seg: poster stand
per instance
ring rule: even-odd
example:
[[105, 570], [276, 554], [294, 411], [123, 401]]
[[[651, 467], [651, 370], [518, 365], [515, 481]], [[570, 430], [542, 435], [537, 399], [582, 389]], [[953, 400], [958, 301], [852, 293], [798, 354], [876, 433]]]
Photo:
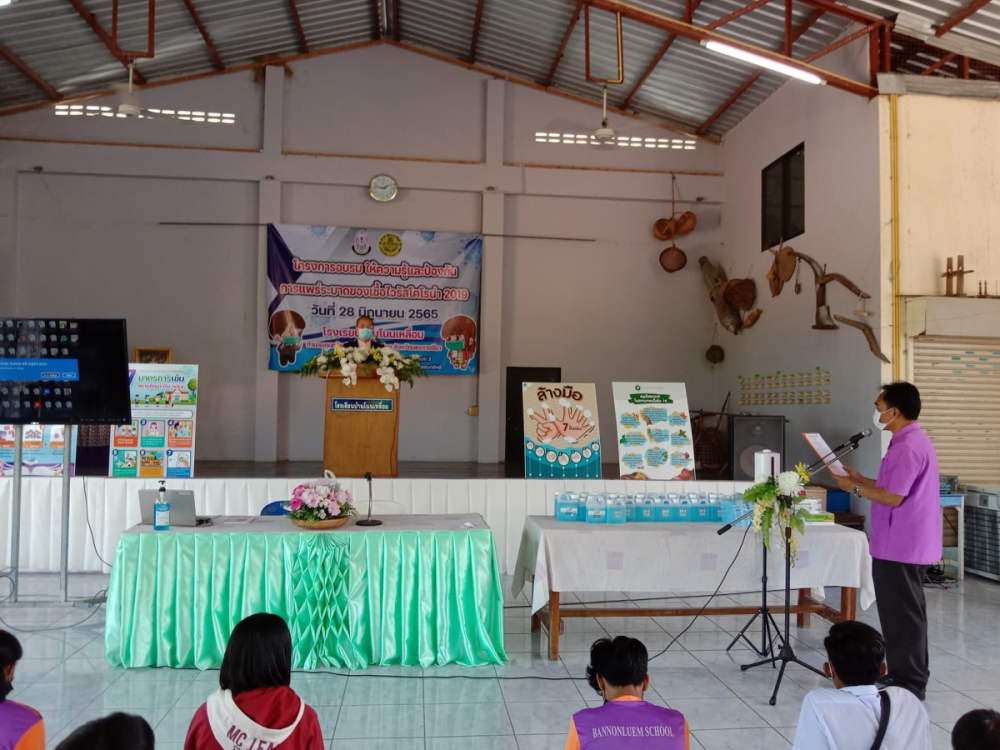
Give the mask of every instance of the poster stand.
[[23, 425], [15, 424], [15, 433], [12, 503], [12, 521], [10, 546], [11, 552], [11, 569], [10, 578], [12, 585], [12, 590], [9, 600], [12, 604], [17, 604], [18, 598], [21, 504], [22, 461], [23, 443]]
[[[24, 606], [53, 606], [51, 600], [23, 602], [19, 600], [20, 541], [21, 531], [22, 485], [23, 425], [18, 424], [14, 426], [15, 436], [11, 518], [10, 558], [12, 591], [8, 599], [9, 603]], [[72, 425], [66, 425], [63, 453], [62, 476], [62, 499], [60, 568], [59, 572], [61, 603], [71, 605], [68, 588], [69, 580], [68, 565], [70, 497], [71, 493], [72, 449]]]

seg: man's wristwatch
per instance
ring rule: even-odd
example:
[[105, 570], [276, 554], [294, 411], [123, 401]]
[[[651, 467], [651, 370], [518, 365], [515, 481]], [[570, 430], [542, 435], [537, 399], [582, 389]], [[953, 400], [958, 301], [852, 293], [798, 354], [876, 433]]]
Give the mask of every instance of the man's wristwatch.
[[862, 485], [863, 484], [859, 483], [857, 484], [856, 484], [853, 490], [853, 495], [856, 497], [861, 497], [860, 492]]

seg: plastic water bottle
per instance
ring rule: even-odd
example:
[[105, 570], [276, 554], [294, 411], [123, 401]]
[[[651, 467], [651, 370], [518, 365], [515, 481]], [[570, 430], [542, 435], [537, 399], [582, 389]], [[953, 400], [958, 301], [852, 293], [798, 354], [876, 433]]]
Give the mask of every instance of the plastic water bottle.
[[626, 523], [626, 508], [625, 497], [620, 494], [614, 493], [608, 496], [606, 512], [606, 523], [611, 524], [622, 524]]
[[586, 519], [587, 523], [597, 523], [602, 524], [606, 522], [607, 505], [605, 497], [597, 493], [589, 493], [587, 497], [586, 506]]
[[154, 530], [159, 531], [167, 531], [170, 527], [170, 505], [166, 498], [165, 480], [161, 480], [156, 503], [154, 504], [153, 523]]

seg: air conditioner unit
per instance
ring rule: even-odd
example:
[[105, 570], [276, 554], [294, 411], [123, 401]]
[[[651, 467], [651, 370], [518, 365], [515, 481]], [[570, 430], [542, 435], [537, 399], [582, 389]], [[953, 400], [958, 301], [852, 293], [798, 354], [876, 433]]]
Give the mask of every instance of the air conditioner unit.
[[1000, 580], [1000, 488], [966, 485], [959, 487], [965, 494], [964, 524], [965, 528], [964, 553], [966, 571], [995, 580]]

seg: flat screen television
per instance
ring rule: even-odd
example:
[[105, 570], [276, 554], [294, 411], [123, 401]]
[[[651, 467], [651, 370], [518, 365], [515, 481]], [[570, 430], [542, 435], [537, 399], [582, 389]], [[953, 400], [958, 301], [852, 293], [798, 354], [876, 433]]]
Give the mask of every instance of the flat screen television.
[[122, 424], [130, 421], [128, 361], [125, 319], [0, 318], [0, 424]]

